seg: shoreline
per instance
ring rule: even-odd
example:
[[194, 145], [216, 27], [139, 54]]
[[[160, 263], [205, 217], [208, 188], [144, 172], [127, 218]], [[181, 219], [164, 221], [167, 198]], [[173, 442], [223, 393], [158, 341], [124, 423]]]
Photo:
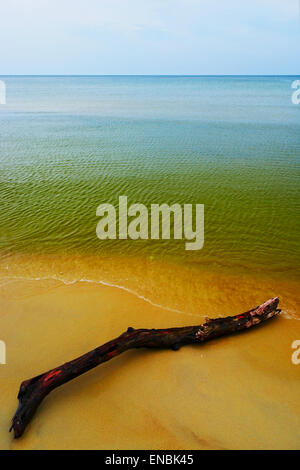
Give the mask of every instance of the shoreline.
[[[2, 398], [0, 406], [0, 449], [106, 449], [224, 449], [298, 448], [300, 410], [298, 405], [299, 367], [291, 363], [291, 342], [300, 336], [297, 283], [281, 282], [280, 303], [283, 313], [279, 318], [252, 331], [218, 339], [198, 347], [186, 347], [179, 351], [132, 351], [104, 364], [54, 392], [47, 398], [23, 437], [15, 442], [7, 431], [17, 403], [16, 395], [21, 381], [72, 359], [117, 336], [129, 327], [158, 328], [199, 324], [208, 316], [224, 316], [243, 312], [270, 298], [279, 287], [276, 281], [261, 282], [233, 275], [228, 277], [214, 273], [195, 270], [151, 260], [108, 258], [84, 265], [83, 258], [58, 258], [40, 255], [36, 257], [22, 255], [15, 267], [14, 275], [28, 277], [7, 282], [7, 270], [1, 270], [0, 287], [1, 337], [7, 345], [7, 365], [0, 365]], [[59, 274], [67, 283], [57, 279], [28, 279], [29, 274], [47, 275], [59, 266], [64, 270]], [[92, 281], [74, 279], [79, 274], [89, 275]], [[103, 276], [108, 283], [119, 282], [120, 286], [104, 285]], [[287, 318], [288, 311], [296, 317]]]
[[300, 282], [296, 279], [281, 279], [276, 275], [272, 277], [266, 275], [236, 272], [215, 268], [205, 265], [183, 264], [175, 261], [159, 261], [151, 257], [105, 256], [32, 254], [20, 253], [0, 258], [0, 287], [19, 281], [56, 281], [65, 285], [84, 283], [107, 286], [125, 291], [141, 299], [155, 307], [179, 313], [198, 317], [230, 315], [241, 310], [247, 310], [249, 303], [253, 306], [258, 305], [268, 298], [278, 296], [281, 301], [282, 315], [288, 318], [300, 319], [299, 307], [300, 303], [300, 296], [299, 292]]

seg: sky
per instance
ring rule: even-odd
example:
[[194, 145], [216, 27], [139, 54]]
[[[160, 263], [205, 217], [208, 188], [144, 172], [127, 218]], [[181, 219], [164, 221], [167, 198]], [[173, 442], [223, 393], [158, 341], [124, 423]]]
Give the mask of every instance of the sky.
[[300, 0], [96, 0], [1, 0], [0, 53], [0, 75], [19, 74], [249, 74], [281, 74], [300, 75]]

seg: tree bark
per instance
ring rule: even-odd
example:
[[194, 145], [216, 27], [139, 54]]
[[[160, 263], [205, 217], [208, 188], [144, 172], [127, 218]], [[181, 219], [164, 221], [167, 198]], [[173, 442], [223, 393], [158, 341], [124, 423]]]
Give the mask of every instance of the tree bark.
[[206, 318], [206, 323], [201, 325], [163, 329], [136, 329], [129, 327], [127, 331], [118, 337], [91, 351], [73, 360], [40, 375], [25, 381], [21, 384], [18, 396], [19, 406], [12, 420], [10, 432], [13, 428], [15, 438], [20, 437], [42, 401], [51, 391], [82, 374], [130, 349], [139, 348], [169, 348], [177, 351], [181, 346], [192, 344], [198, 344], [211, 339], [246, 329], [259, 324], [277, 315], [280, 311], [277, 307], [280, 300], [276, 297], [249, 311], [239, 315], [213, 319]]

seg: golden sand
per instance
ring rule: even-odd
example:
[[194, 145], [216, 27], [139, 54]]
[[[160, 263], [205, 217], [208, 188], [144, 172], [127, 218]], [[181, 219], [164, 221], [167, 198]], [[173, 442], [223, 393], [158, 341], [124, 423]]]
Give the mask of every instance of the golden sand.
[[[295, 449], [300, 447], [300, 405], [299, 401], [300, 367], [291, 363], [292, 342], [300, 337], [299, 284], [282, 280], [258, 279], [162, 263], [150, 259], [66, 257], [34, 255], [20, 255], [8, 259], [2, 258], [0, 281], [0, 339], [5, 341], [7, 349], [7, 365], [0, 365], [0, 449], [7, 449]], [[283, 314], [278, 318], [250, 331], [212, 341], [201, 346], [188, 346], [177, 352], [139, 350], [126, 353], [56, 390], [44, 401], [23, 437], [15, 442], [8, 431], [17, 403], [17, 394], [20, 382], [74, 358], [118, 335], [128, 327], [168, 327], [202, 323], [205, 316], [221, 316], [243, 312], [275, 295], [279, 296]]]

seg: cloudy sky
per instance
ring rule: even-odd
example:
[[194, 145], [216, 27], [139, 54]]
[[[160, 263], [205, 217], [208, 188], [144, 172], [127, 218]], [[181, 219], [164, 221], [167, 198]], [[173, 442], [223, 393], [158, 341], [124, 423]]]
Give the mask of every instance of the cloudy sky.
[[1, 0], [0, 55], [0, 74], [212, 74], [300, 74], [300, 27], [299, 0], [96, 0]]

